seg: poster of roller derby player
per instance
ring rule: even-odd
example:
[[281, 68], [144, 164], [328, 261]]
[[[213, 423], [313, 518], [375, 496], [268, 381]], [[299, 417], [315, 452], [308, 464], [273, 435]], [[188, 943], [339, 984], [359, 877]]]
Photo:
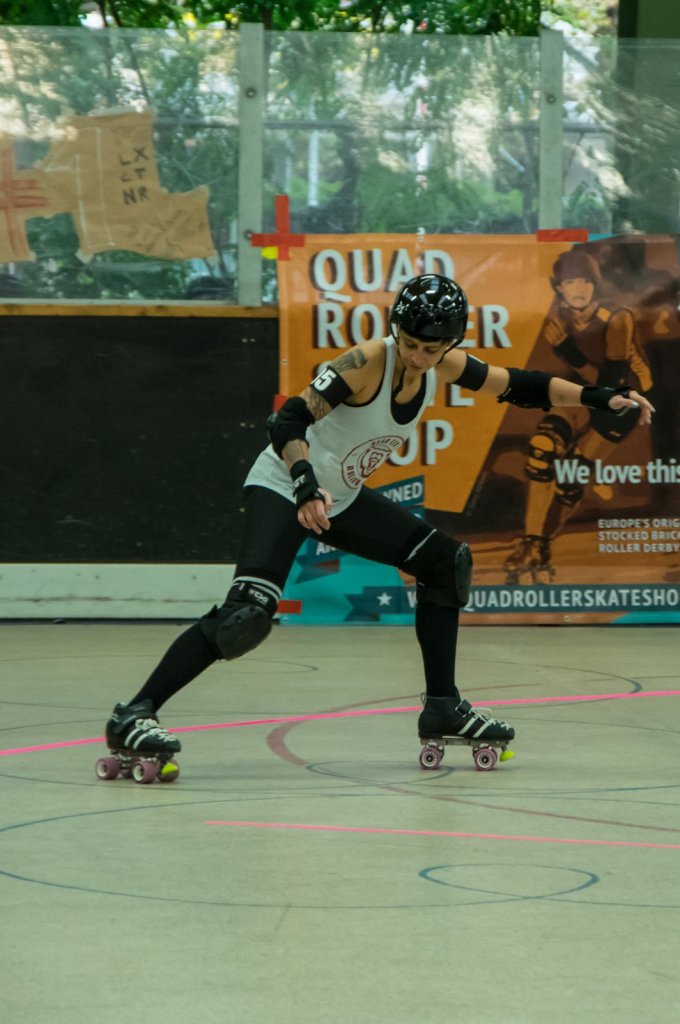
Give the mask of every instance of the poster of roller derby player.
[[[428, 524], [470, 544], [474, 559], [473, 587], [465, 615], [470, 623], [658, 621], [680, 621], [680, 413], [676, 399], [680, 383], [680, 265], [677, 236], [626, 236], [591, 240], [581, 231], [577, 241], [549, 231], [546, 236], [439, 235], [433, 238], [392, 235], [306, 236], [278, 264], [280, 303], [280, 394], [292, 395], [343, 349], [388, 334], [388, 312], [400, 287], [415, 271], [440, 273], [458, 281], [469, 296], [469, 319], [461, 348], [485, 362], [547, 374], [592, 387], [634, 387], [657, 409], [651, 428], [641, 424], [636, 413], [607, 420], [586, 408], [527, 408], [491, 402], [459, 382], [436, 394], [416, 434], [403, 449], [394, 450], [370, 482], [393, 501], [417, 504]], [[365, 565], [349, 565], [338, 553], [318, 544], [301, 559], [285, 597], [302, 602], [303, 616], [326, 600], [321, 621], [408, 622], [413, 612], [411, 595], [398, 578], [373, 578]]]
[[[525, 472], [528, 481], [524, 527], [504, 565], [508, 583], [548, 582], [556, 576], [551, 557], [551, 543], [582, 502], [586, 488], [590, 486], [605, 504], [613, 500], [613, 485], [593, 479], [592, 471], [582, 475], [576, 471], [579, 466], [592, 470], [598, 460], [608, 463], [617, 446], [630, 434], [637, 420], [636, 412], [609, 423], [583, 409], [563, 411], [551, 409], [542, 417], [529, 441]], [[604, 303], [601, 271], [595, 258], [580, 248], [559, 255], [552, 269], [551, 285], [555, 292], [555, 299], [541, 329], [536, 346], [548, 345], [564, 364], [569, 378], [579, 383], [615, 387], [632, 386], [645, 395], [652, 390], [650, 367], [636, 345], [636, 326], [633, 312], [615, 301]], [[559, 462], [571, 462], [572, 472], [559, 471]]]
[[677, 238], [634, 237], [579, 244], [559, 255], [552, 266], [550, 284], [554, 295], [525, 367], [560, 374], [578, 383], [605, 386], [633, 386], [650, 399], [660, 413], [650, 431], [634, 430], [638, 413], [634, 411], [607, 424], [596, 411], [548, 409], [542, 415], [514, 408], [506, 414], [489, 452], [467, 512], [476, 525], [478, 578], [488, 583], [524, 587], [623, 581], [627, 584], [680, 581], [680, 417], [677, 411], [677, 389], [680, 382], [680, 275]]

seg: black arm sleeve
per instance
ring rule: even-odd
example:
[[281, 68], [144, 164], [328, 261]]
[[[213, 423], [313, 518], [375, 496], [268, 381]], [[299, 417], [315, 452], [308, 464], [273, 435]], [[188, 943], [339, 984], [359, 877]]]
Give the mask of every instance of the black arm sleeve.
[[455, 382], [459, 386], [469, 390], [478, 391], [482, 386], [487, 378], [489, 369], [488, 365], [481, 360], [466, 353], [466, 362], [462, 374]]
[[311, 386], [333, 409], [352, 394], [351, 388], [340, 374], [332, 367], [328, 366], [311, 382]]

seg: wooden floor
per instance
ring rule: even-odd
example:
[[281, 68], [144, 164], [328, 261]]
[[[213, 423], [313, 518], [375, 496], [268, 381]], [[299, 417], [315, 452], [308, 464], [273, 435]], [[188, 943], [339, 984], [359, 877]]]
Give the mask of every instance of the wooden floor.
[[174, 624], [0, 624], [0, 931], [2, 1024], [246, 1024], [411, 1024], [420, 1020], [515, 1024], [660, 1024], [675, 1019], [680, 1001], [680, 683], [676, 627], [463, 627], [458, 676], [463, 694], [516, 725], [515, 757], [490, 772], [476, 772], [469, 751], [450, 747], [439, 772], [419, 768], [416, 717], [422, 681], [414, 633], [400, 627], [277, 627], [266, 645], [237, 662], [217, 664], [169, 702], [160, 715], [165, 726], [182, 730], [181, 776], [172, 784], [97, 780], [94, 771], [105, 721], [115, 701], [129, 699], [182, 626]]

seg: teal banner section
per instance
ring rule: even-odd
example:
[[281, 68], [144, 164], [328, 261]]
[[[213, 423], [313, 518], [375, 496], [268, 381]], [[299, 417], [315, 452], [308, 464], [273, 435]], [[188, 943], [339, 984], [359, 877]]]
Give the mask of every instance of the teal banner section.
[[[283, 594], [284, 601], [301, 601], [300, 613], [281, 615], [281, 623], [291, 625], [324, 624], [355, 624], [408, 625], [414, 622], [415, 587], [406, 585], [395, 568], [369, 561], [328, 546], [319, 539], [313, 538], [306, 541], [298, 554]], [[424, 477], [418, 476], [376, 490], [394, 502], [422, 517], [424, 501]]]

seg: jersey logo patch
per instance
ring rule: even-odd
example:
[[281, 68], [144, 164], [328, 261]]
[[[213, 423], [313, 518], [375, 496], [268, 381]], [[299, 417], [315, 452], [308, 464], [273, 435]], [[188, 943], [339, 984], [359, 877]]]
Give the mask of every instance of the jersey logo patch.
[[352, 488], [358, 488], [364, 480], [379, 468], [404, 442], [406, 438], [392, 435], [388, 435], [368, 440], [357, 446], [349, 452], [343, 461], [341, 469], [344, 482]]

